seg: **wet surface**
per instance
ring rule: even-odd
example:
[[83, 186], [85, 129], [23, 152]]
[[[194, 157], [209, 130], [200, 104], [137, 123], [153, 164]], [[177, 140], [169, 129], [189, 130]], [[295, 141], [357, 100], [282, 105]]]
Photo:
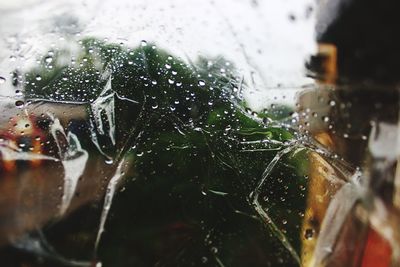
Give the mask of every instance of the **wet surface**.
[[[365, 253], [376, 250], [396, 267], [400, 253], [398, 230], [400, 197], [397, 162], [398, 92], [389, 86], [365, 81], [358, 83], [342, 82], [339, 49], [335, 44], [318, 44], [318, 54], [308, 62], [317, 45], [313, 40], [314, 6], [306, 1], [209, 1], [162, 1], [150, 4], [133, 1], [39, 2], [32, 0], [20, 9], [14, 4], [0, 4], [0, 23], [9, 26], [0, 29], [0, 228], [0, 265], [8, 267], [118, 266], [368, 266], [367, 259], [375, 260]], [[321, 4], [323, 18], [333, 24], [341, 0], [331, 5]]]

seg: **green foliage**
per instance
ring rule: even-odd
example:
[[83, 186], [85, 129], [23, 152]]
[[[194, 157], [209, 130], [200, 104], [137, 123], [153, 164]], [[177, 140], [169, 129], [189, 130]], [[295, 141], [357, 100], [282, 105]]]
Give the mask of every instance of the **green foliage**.
[[[54, 55], [51, 69], [46, 63], [26, 74], [25, 95], [27, 99], [38, 99], [92, 103], [97, 100], [110, 78], [115, 101], [116, 148], [119, 156], [134, 155], [135, 176], [128, 179], [124, 185], [125, 190], [116, 195], [98, 253], [99, 259], [107, 266], [186, 266], [190, 265], [263, 266], [295, 266], [294, 262], [276, 239], [270, 237], [251, 205], [249, 196], [257, 185], [265, 168], [285, 143], [293, 138], [293, 133], [281, 127], [267, 127], [261, 118], [247, 110], [235, 93], [240, 84], [233, 66], [221, 58], [210, 60], [201, 57], [195, 64], [189, 65], [148, 43], [132, 49], [91, 39], [86, 39], [81, 42], [82, 50], [73, 64], [63, 64], [64, 51]], [[275, 170], [280, 176], [291, 177], [288, 187], [296, 188], [304, 182], [302, 174], [295, 169], [304, 163], [298, 157], [288, 159]], [[296, 233], [300, 224], [299, 216], [292, 216], [293, 228], [289, 231], [298, 247], [299, 243]], [[293, 214], [304, 208], [304, 200], [293, 195]], [[280, 203], [281, 196], [272, 194], [269, 198], [270, 203]], [[271, 183], [270, 192], [282, 190], [278, 184]], [[274, 208], [282, 210], [288, 209], [284, 204], [277, 204]], [[274, 140], [273, 144], [262, 141]]]

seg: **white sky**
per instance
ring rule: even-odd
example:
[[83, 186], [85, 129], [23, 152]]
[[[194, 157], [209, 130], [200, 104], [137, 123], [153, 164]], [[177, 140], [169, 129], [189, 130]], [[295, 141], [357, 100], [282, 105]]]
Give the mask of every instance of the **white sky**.
[[[9, 72], [16, 67], [27, 68], [32, 65], [37, 55], [46, 52], [52, 45], [56, 47], [65, 45], [66, 40], [60, 40], [59, 36], [80, 30], [82, 36], [89, 35], [101, 37], [135, 46], [142, 40], [152, 41], [160, 47], [168, 49], [173, 54], [186, 59], [195, 60], [198, 55], [211, 56], [222, 55], [237, 66], [251, 88], [245, 94], [248, 102], [255, 110], [274, 102], [292, 103], [297, 88], [312, 81], [304, 77], [304, 62], [315, 50], [314, 34], [315, 12], [307, 19], [306, 14], [308, 6], [316, 7], [313, 0], [150, 0], [60, 0], [56, 1], [24, 0], [0, 0], [0, 76], [9, 77]], [[0, 84], [1, 95], [14, 94], [9, 88], [9, 80], [4, 84]], [[289, 19], [290, 15], [296, 16], [295, 22]], [[12, 55], [16, 55], [16, 60], [9, 60]], [[77, 22], [77, 27], [71, 26], [71, 22]], [[284, 89], [275, 89], [279, 83]]]

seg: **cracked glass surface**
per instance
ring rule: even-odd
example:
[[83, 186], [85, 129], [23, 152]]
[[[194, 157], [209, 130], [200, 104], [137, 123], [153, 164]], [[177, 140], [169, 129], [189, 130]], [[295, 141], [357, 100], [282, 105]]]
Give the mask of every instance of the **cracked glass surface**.
[[[323, 128], [330, 123], [329, 113], [335, 106], [336, 91], [317, 83], [306, 75], [303, 63], [315, 51], [313, 32], [315, 20], [313, 1], [195, 1], [183, 1], [33, 1], [0, 4], [2, 26], [0, 48], [0, 152], [1, 158], [0, 199], [0, 261], [6, 266], [297, 266], [310, 260], [317, 266], [331, 254], [346, 218], [360, 199], [364, 199], [362, 172], [335, 153], [308, 129]], [[382, 137], [369, 145], [374, 155], [382, 155]], [[304, 106], [304, 100], [312, 94], [319, 94], [315, 105]], [[383, 124], [377, 128], [388, 129], [395, 126]], [[319, 184], [313, 180], [315, 176], [324, 181]], [[310, 210], [317, 202], [321, 207]]]

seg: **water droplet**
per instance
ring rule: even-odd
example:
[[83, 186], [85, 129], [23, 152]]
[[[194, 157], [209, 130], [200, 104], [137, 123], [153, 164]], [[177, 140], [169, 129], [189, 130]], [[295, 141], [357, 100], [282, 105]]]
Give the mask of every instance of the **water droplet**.
[[203, 187], [201, 190], [201, 194], [205, 196], [207, 195], [207, 192], [205, 188]]
[[147, 46], [147, 41], [143, 40], [141, 42], [141, 46], [143, 47]]
[[39, 74], [38, 76], [37, 74], [36, 79], [38, 81], [42, 80], [42, 78]]
[[53, 57], [49, 56], [48, 55], [45, 59], [46, 64], [47, 63], [51, 63], [53, 61]]
[[24, 102], [20, 100], [19, 100], [15, 102], [16, 107], [18, 108], [22, 108], [24, 106]]
[[113, 164], [113, 159], [107, 158], [105, 161], [105, 163], [109, 165]]
[[1, 76], [0, 77], [0, 84], [4, 84], [6, 82], [6, 78], [5, 78]]
[[208, 259], [207, 257], [203, 257], [202, 256], [201, 261], [203, 264], [206, 263], [207, 263]]
[[166, 70], [167, 69], [171, 69], [171, 65], [167, 63], [165, 65]]
[[333, 100], [332, 99], [329, 103], [329, 105], [333, 107], [334, 106], [336, 105], [336, 102]]
[[204, 80], [199, 80], [198, 83], [198, 85], [202, 87], [206, 85], [204, 84], [206, 84]]
[[311, 240], [313, 237], [315, 232], [313, 231], [315, 230], [308, 228], [310, 229], [306, 229], [304, 235], [304, 236], [307, 240]]

